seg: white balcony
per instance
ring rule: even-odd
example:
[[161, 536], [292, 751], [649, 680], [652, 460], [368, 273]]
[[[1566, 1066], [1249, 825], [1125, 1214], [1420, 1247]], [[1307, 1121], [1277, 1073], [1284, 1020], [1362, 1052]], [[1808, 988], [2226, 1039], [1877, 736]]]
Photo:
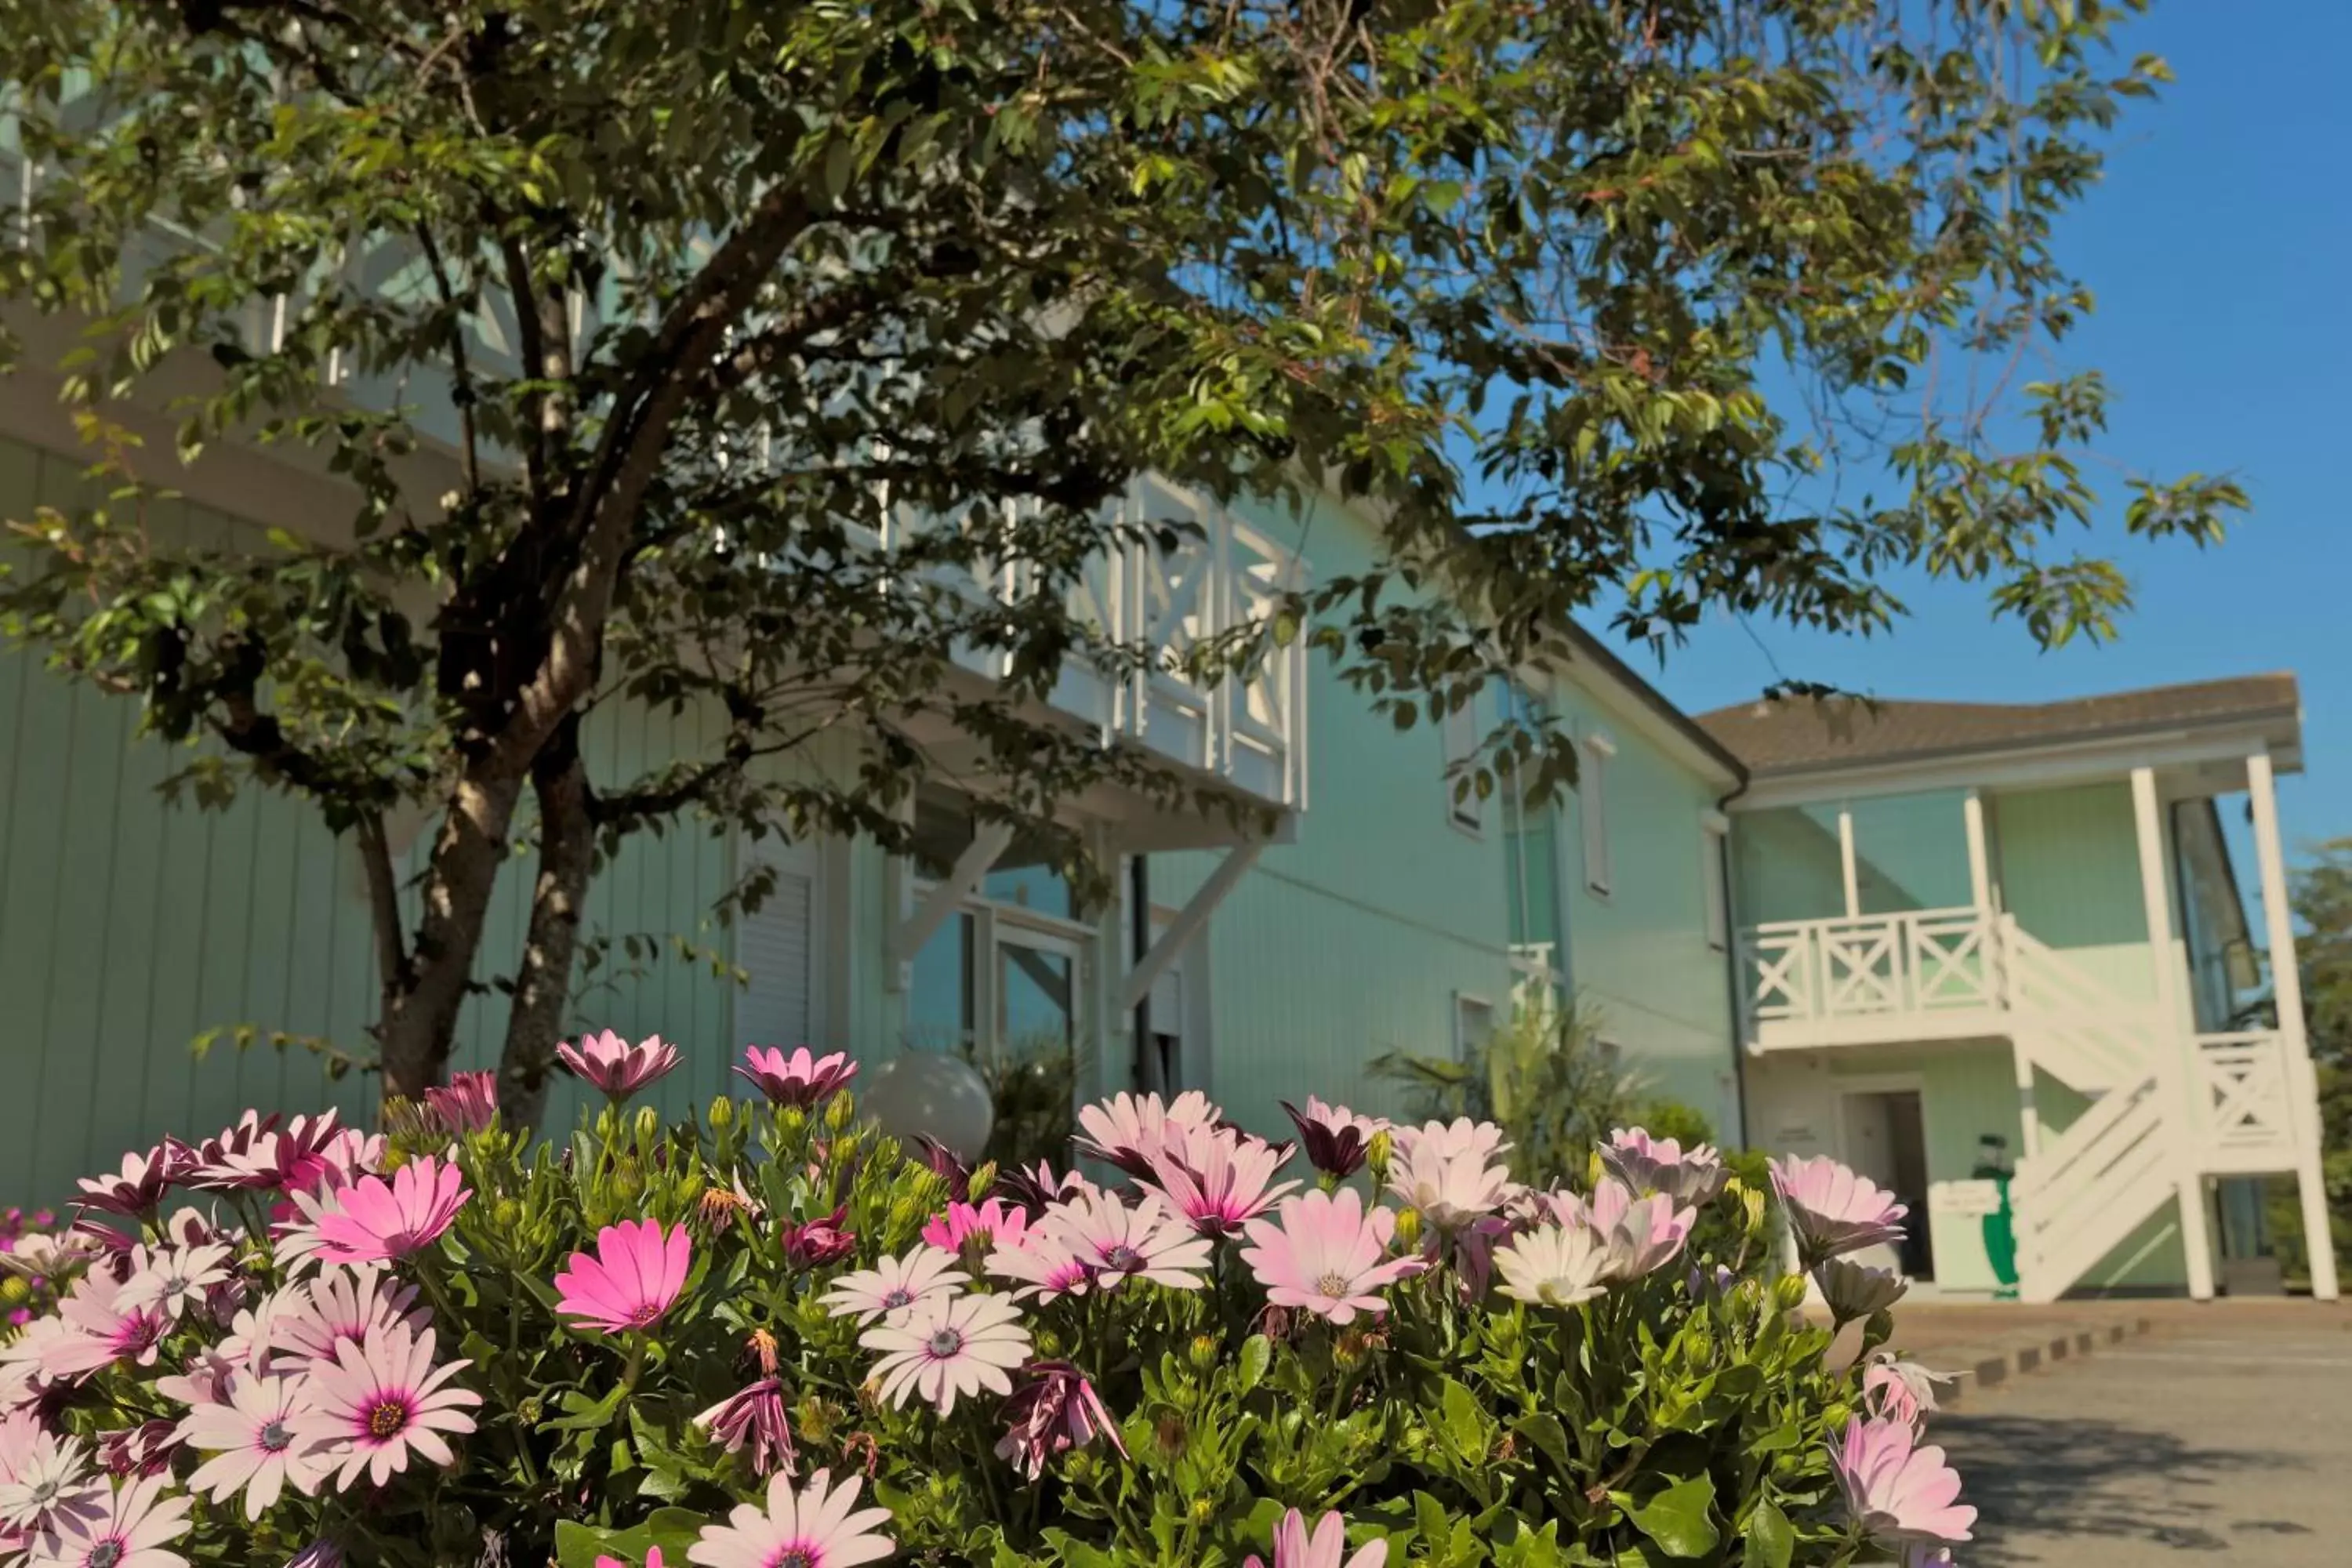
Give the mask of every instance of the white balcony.
[[[1066, 608], [1108, 649], [1150, 651], [1147, 668], [1118, 668], [1123, 659], [1072, 655], [1052, 689], [1051, 707], [1093, 731], [1104, 744], [1138, 744], [1199, 780], [1222, 783], [1246, 803], [1288, 816], [1307, 805], [1306, 658], [1303, 640], [1278, 647], [1270, 634], [1271, 618], [1284, 595], [1306, 585], [1306, 563], [1270, 535], [1202, 496], [1152, 475], [1134, 480], [1111, 513], [1117, 523], [1182, 524], [1171, 550], [1135, 542], [1114, 545], [1095, 558], [1067, 591]], [[1013, 605], [1044, 590], [1034, 568], [1019, 564], [929, 571], [929, 585]], [[948, 521], [885, 503], [877, 528], [856, 535], [867, 548], [887, 555], [923, 532], [950, 526], [977, 531], [987, 525], [969, 519]], [[1196, 821], [1191, 828], [1165, 818], [1131, 838], [1135, 847], [1204, 847], [1233, 841], [1230, 827]], [[985, 681], [1006, 678], [1011, 656], [1003, 650], [966, 645], [953, 652], [957, 665]], [[1248, 646], [1251, 657], [1215, 680], [1199, 679], [1191, 666], [1204, 648], [1227, 655], [1235, 637]], [[1103, 814], [1128, 819], [1115, 803], [1097, 800]]]
[[1981, 1036], [2000, 1031], [2010, 989], [2003, 967], [2002, 923], [1987, 911], [1963, 907], [1859, 916], [1769, 922], [1742, 929], [1738, 942], [1738, 960], [1748, 1044], [1759, 1051]]
[[[2298, 1140], [2296, 1064], [2283, 1036], [2273, 1030], [2200, 1036], [2195, 1044], [2196, 1078], [2190, 1098], [2199, 1120], [2193, 1130], [2202, 1142], [2201, 1168], [2213, 1174], [2250, 1174], [2294, 1171]], [[2315, 1095], [2315, 1084], [2302, 1092]]]

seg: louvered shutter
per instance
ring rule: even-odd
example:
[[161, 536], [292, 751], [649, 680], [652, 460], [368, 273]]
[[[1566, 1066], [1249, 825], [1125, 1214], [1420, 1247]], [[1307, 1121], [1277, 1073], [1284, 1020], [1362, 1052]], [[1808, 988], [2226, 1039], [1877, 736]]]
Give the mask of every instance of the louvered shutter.
[[738, 994], [737, 1044], [793, 1047], [804, 1044], [818, 1047], [814, 1001], [817, 955], [814, 919], [817, 900], [814, 857], [800, 849], [752, 847], [748, 852], [777, 868], [774, 887], [757, 912], [738, 923], [737, 963], [749, 974], [748, 985]]

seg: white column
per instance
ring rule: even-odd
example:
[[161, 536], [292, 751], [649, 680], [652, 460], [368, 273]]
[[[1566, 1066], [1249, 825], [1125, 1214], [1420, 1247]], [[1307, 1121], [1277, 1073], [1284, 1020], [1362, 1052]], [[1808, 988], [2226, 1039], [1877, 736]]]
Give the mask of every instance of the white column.
[[1860, 916], [1857, 867], [1851, 811], [1841, 806], [1839, 820], [1842, 873], [1846, 914], [1850, 919]]
[[2153, 769], [2142, 766], [2132, 771], [2138, 852], [2155, 984], [2155, 1037], [2149, 1051], [2167, 1096], [2175, 1139], [2180, 1225], [2190, 1296], [2208, 1300], [2215, 1292], [2210, 1229], [2206, 1208], [2202, 1166], [2203, 1121], [2195, 1097], [2202, 1091], [2194, 1058], [2195, 1040], [2182, 1026], [2162, 820]]
[[2273, 764], [2265, 750], [2248, 757], [2247, 776], [2275, 1004], [2289, 1065], [2290, 1094], [2294, 1097], [2297, 1155], [2297, 1179], [2315, 1294], [2320, 1300], [2335, 1300], [2338, 1287], [2321, 1163], [2321, 1136], [2315, 1068], [2311, 1063], [2276, 804]]
[[1971, 889], [1972, 904], [1980, 914], [1990, 914], [1991, 908], [1990, 862], [1983, 805], [1979, 790], [1971, 785], [1963, 798], [1963, 809]]

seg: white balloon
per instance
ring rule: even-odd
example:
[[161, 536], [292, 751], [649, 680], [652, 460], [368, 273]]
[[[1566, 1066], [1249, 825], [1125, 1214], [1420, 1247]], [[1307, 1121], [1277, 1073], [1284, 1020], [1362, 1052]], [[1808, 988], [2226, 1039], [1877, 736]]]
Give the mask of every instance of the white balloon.
[[993, 1122], [993, 1104], [985, 1080], [973, 1068], [956, 1056], [919, 1052], [899, 1055], [882, 1066], [865, 1084], [858, 1097], [859, 1109], [892, 1135], [903, 1141], [920, 1133], [937, 1141], [967, 1162], [976, 1161], [985, 1148]]

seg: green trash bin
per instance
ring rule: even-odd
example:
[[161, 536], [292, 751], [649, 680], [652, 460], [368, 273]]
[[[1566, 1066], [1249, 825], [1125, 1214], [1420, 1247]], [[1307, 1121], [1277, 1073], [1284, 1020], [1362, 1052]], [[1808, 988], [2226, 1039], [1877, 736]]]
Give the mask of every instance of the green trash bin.
[[2005, 1138], [1990, 1133], [1979, 1140], [1979, 1161], [1970, 1173], [1974, 1179], [1993, 1181], [2000, 1197], [1997, 1208], [1981, 1218], [1982, 1237], [1989, 1262], [1997, 1284], [1996, 1300], [2018, 1300], [2017, 1241], [2011, 1195], [2011, 1177]]

